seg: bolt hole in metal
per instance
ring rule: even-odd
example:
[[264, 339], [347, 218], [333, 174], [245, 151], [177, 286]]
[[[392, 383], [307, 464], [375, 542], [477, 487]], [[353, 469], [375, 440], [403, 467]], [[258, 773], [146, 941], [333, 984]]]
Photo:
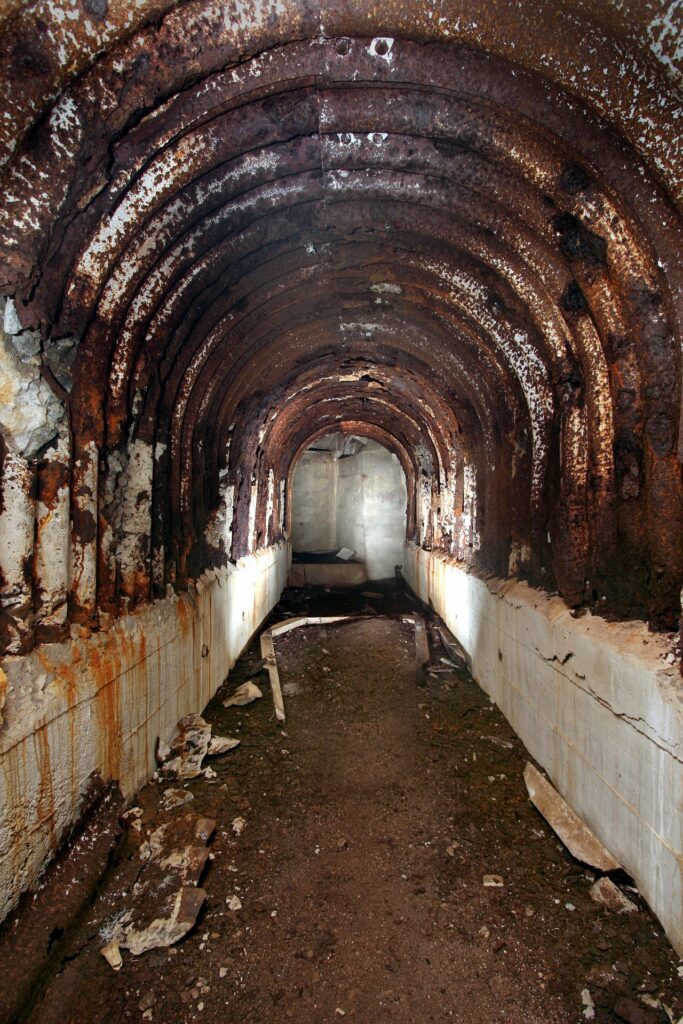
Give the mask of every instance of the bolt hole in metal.
[[341, 56], [346, 56], [350, 52], [351, 46], [351, 41], [347, 38], [342, 38], [337, 41], [336, 50], [337, 54]]
[[390, 47], [390, 42], [386, 39], [381, 38], [373, 41], [372, 48], [375, 55], [383, 57], [389, 53]]

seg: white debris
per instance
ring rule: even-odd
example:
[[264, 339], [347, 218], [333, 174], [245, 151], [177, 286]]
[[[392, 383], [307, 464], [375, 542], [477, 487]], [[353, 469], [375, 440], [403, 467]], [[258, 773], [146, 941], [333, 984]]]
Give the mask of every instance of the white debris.
[[168, 760], [171, 755], [171, 749], [169, 745], [160, 739], [157, 741], [156, 754], [156, 760], [159, 765], [163, 765]]
[[486, 887], [504, 887], [504, 882], [503, 878], [499, 875], [495, 874], [485, 874], [483, 877], [483, 885]]
[[588, 989], [584, 988], [581, 993], [582, 1004], [585, 1008], [583, 1012], [584, 1019], [591, 1020], [595, 1018], [594, 1002]]
[[101, 948], [100, 952], [112, 969], [118, 971], [121, 969], [123, 962], [120, 950], [119, 943], [114, 939]]
[[219, 756], [228, 752], [236, 748], [240, 743], [239, 739], [229, 737], [213, 736], [210, 741], [208, 751], [208, 756]]
[[185, 790], [170, 788], [164, 791], [163, 798], [161, 805], [162, 810], [167, 811], [183, 805], [193, 800], [193, 794]]
[[231, 697], [222, 702], [224, 707], [239, 706], [244, 706], [249, 704], [263, 696], [262, 692], [258, 686], [250, 680], [237, 688]]
[[162, 764], [164, 772], [173, 773], [179, 778], [186, 779], [196, 778], [201, 774], [203, 761], [208, 751], [211, 734], [211, 726], [200, 716], [196, 714], [191, 714], [181, 719], [178, 723], [178, 734], [171, 744], [170, 752], [172, 756]]
[[595, 882], [591, 887], [590, 892], [591, 898], [615, 913], [630, 913], [637, 912], [638, 908], [619, 888], [612, 880], [607, 877], [602, 877]]

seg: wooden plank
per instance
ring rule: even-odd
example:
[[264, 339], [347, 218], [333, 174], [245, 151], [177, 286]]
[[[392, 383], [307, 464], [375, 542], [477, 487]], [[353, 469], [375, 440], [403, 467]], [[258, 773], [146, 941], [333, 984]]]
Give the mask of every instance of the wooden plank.
[[262, 657], [268, 672], [271, 687], [276, 718], [277, 721], [284, 723], [286, 719], [284, 703], [277, 665], [272, 634], [270, 630], [261, 634], [260, 643]]
[[428, 637], [425, 621], [423, 615], [415, 614], [414, 618], [415, 626], [415, 642], [416, 670], [418, 679], [422, 678], [426, 667], [430, 664], [431, 660]]
[[282, 634], [305, 625], [318, 625], [331, 623], [348, 619], [352, 617], [347, 615], [323, 617], [315, 616], [296, 617], [284, 620], [274, 625], [270, 630], [271, 634], [275, 636]]
[[260, 640], [261, 654], [265, 666], [268, 672], [277, 722], [286, 722], [284, 703], [273, 640], [274, 637], [305, 625], [318, 625], [342, 621], [353, 617], [347, 615], [326, 617], [300, 616], [283, 620], [261, 634]]
[[437, 626], [437, 630], [444, 648], [449, 657], [453, 660], [456, 666], [471, 671], [471, 662], [468, 654], [459, 642], [450, 632], [445, 626]]

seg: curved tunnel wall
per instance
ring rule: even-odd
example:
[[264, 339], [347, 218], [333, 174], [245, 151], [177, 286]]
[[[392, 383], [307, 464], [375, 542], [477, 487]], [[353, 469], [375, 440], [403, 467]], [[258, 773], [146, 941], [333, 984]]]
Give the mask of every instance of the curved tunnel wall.
[[[672, 628], [678, 619], [683, 562], [681, 535], [679, 264], [674, 259], [679, 237], [673, 138], [634, 141], [597, 117], [592, 73], [563, 83], [502, 55], [449, 40], [447, 25], [389, 35], [306, 33], [307, 12], [294, 5], [263, 23], [256, 9], [248, 26], [207, 4], [188, 4], [121, 41], [75, 77], [6, 161], [1, 246], [3, 288], [13, 295], [9, 325], [20, 341], [35, 330], [41, 384], [69, 411], [58, 423], [59, 442], [25, 450], [6, 421], [7, 467], [48, 511], [61, 501], [69, 477], [71, 538], [26, 538], [6, 572], [4, 628], [7, 649], [16, 653], [57, 635], [68, 619], [93, 627], [99, 616], [187, 585], [187, 579], [284, 536], [288, 464], [306, 434], [350, 418], [384, 429], [402, 446], [419, 482], [410, 538], [503, 576], [511, 572], [561, 594], [572, 607], [587, 605]], [[41, 572], [44, 545], [69, 546], [70, 570]], [[672, 81], [654, 111], [664, 116], [677, 94]], [[215, 517], [231, 517], [216, 546]]]
[[3, 205], [0, 214], [0, 288], [6, 297], [2, 353], [0, 563], [1, 644], [11, 659], [111, 627], [116, 618], [187, 589], [287, 540], [292, 464], [313, 436], [343, 428], [373, 437], [396, 453], [408, 479], [407, 539], [412, 546], [490, 577], [513, 576], [561, 597], [570, 609], [646, 620], [655, 629], [677, 628], [683, 577], [683, 504], [681, 492], [680, 69], [664, 25], [665, 5], [602, 5], [529, 3], [502, 13], [488, 3], [390, 4], [380, 15], [367, 3], [184, 3], [66, 0], [4, 9], [0, 68], [7, 104], [0, 130]]

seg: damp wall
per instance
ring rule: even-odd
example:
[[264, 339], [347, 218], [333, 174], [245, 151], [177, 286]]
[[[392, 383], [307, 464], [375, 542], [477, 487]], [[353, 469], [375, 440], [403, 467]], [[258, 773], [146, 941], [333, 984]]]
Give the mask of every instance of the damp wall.
[[7, 657], [2, 663], [7, 688], [0, 737], [0, 920], [11, 910], [22, 891], [34, 885], [65, 833], [78, 819], [80, 806], [95, 774], [104, 780], [117, 780], [125, 796], [130, 796], [154, 772], [156, 737], [169, 741], [181, 716], [202, 711], [282, 593], [290, 562], [289, 545], [280, 544], [260, 551], [225, 569], [207, 573], [184, 594], [171, 596], [116, 620], [110, 628], [78, 639], [40, 646], [26, 656]]
[[574, 619], [564, 602], [513, 580], [483, 580], [441, 554], [406, 545], [403, 572], [408, 584], [422, 600], [431, 604], [470, 655], [473, 677], [497, 704], [519, 736], [565, 798], [633, 877], [640, 891], [662, 923], [674, 947], [683, 955], [683, 688], [678, 668], [667, 664], [665, 638], [649, 632], [643, 622], [611, 623], [589, 614]]

